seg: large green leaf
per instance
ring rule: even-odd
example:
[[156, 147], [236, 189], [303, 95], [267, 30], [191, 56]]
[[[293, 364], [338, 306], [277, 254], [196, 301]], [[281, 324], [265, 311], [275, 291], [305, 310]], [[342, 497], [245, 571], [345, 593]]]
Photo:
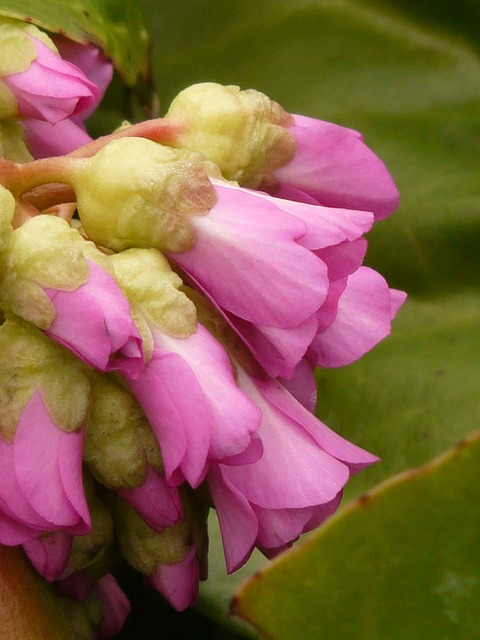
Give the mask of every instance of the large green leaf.
[[146, 74], [148, 67], [148, 35], [143, 23], [139, 4], [134, 0], [74, 0], [67, 2], [60, 0], [2, 0], [0, 4], [0, 15], [31, 21], [37, 25], [50, 31], [61, 33], [76, 41], [83, 42], [91, 41], [99, 45], [113, 61], [117, 69], [124, 77], [128, 84], [134, 84], [139, 74]]
[[480, 637], [480, 583], [479, 576], [480, 504], [478, 500], [478, 480], [480, 476], [480, 432], [470, 439], [419, 470], [406, 472], [388, 481], [337, 513], [313, 539], [256, 576], [239, 592], [234, 609], [256, 625], [265, 636], [279, 640], [303, 640], [307, 638], [374, 640], [401, 640], [416, 638], [441, 638], [445, 640], [472, 640]]

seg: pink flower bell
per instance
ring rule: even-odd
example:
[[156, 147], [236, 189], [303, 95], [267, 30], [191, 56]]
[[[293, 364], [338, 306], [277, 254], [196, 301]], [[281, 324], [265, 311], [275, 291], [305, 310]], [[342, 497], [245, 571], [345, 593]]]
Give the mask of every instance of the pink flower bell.
[[233, 572], [245, 563], [255, 545], [269, 557], [287, 547], [303, 533], [317, 526], [338, 507], [343, 488], [350, 475], [377, 461], [376, 457], [350, 443], [331, 431], [302, 406], [276, 381], [254, 379], [238, 368], [237, 373], [240, 386], [262, 410], [263, 418], [258, 433], [263, 445], [263, 456], [253, 464], [237, 467], [220, 464], [211, 466], [208, 481], [214, 505], [219, 519], [228, 571]]

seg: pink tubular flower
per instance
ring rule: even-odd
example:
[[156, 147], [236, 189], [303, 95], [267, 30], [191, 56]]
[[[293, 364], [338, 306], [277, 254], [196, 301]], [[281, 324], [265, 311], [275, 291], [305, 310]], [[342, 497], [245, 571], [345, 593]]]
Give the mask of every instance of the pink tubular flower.
[[260, 423], [260, 411], [236, 386], [227, 355], [220, 345], [200, 324], [197, 331], [186, 338], [174, 338], [153, 329], [154, 349], [152, 357], [138, 377], [132, 377], [128, 371], [124, 373], [130, 388], [136, 396], [151, 424], [161, 448], [166, 478], [169, 483], [177, 485], [187, 480], [192, 487], [197, 487], [205, 477], [210, 459], [223, 460], [228, 464], [242, 464], [243, 460], [252, 458], [252, 448], [257, 450], [254, 435]]
[[0, 531], [1, 544], [18, 544], [39, 536], [42, 532], [63, 531], [75, 535], [84, 535], [90, 531], [90, 517], [82, 486], [82, 457], [83, 431], [66, 432], [56, 425], [47, 410], [41, 392], [37, 390], [25, 405], [17, 425], [13, 440], [10, 444], [0, 438], [0, 465], [3, 479], [0, 488], [0, 510], [12, 524], [18, 522], [18, 530], [5, 528]]
[[294, 123], [289, 129], [296, 142], [296, 152], [294, 158], [285, 165], [274, 170], [272, 175], [280, 182], [280, 189], [277, 195], [289, 199], [321, 204], [326, 206], [371, 211], [375, 213], [376, 219], [384, 218], [397, 208], [399, 200], [398, 191], [383, 162], [363, 143], [362, 136], [356, 131], [327, 122], [303, 116], [294, 115]]
[[[365, 281], [367, 271], [360, 269], [366, 250], [365, 234], [373, 224], [373, 214], [368, 211], [336, 208], [287, 200], [221, 183], [214, 182], [219, 202], [204, 216], [191, 217], [197, 234], [197, 242], [191, 251], [169, 255], [188, 275], [196, 286], [212, 301], [243, 340], [268, 375], [289, 379], [308, 352], [311, 363], [327, 366], [326, 361], [315, 359], [320, 347], [309, 347], [325, 338], [320, 337], [339, 315], [336, 334], [349, 330], [352, 352], [344, 364], [355, 361], [355, 341], [358, 358], [389, 333], [392, 318], [403, 300], [392, 311], [390, 300], [393, 294], [379, 274], [368, 279], [372, 281], [376, 278], [377, 284], [370, 297], [380, 296], [375, 305], [370, 305], [370, 319], [368, 323], [358, 314], [361, 308], [349, 301], [355, 284]], [[363, 300], [361, 291], [356, 298]]]
[[375, 462], [377, 458], [343, 439], [320, 422], [275, 381], [254, 379], [239, 369], [238, 376], [240, 386], [262, 410], [263, 418], [258, 433], [263, 445], [264, 455], [255, 463], [238, 467], [221, 465], [212, 465], [208, 481], [221, 529], [228, 572], [236, 571], [247, 560], [255, 545], [269, 557], [288, 546], [301, 534], [317, 526], [338, 507], [343, 488], [350, 475]]
[[116, 355], [128, 354], [131, 365], [139, 371], [143, 365], [142, 345], [140, 335], [132, 319], [128, 302], [114, 278], [95, 262], [88, 259], [89, 277], [84, 284], [72, 291], [48, 288], [44, 289], [55, 308], [55, 319], [44, 332], [50, 337], [70, 350], [91, 366], [103, 371], [114, 368]]

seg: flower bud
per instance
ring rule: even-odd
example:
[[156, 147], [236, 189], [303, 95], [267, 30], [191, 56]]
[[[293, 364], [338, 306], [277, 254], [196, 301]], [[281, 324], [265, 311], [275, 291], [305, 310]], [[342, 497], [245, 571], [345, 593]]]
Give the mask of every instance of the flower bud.
[[274, 169], [288, 162], [295, 154], [295, 140], [286, 129], [292, 122], [291, 116], [282, 107], [262, 93], [251, 89], [242, 91], [236, 86], [224, 86], [213, 83], [195, 84], [181, 92], [173, 101], [166, 117], [184, 123], [184, 129], [177, 139], [177, 145], [203, 154], [219, 166], [225, 178], [239, 182], [244, 186], [255, 188], [271, 182], [271, 174]]
[[216, 200], [215, 192], [203, 167], [202, 163], [181, 152], [144, 139], [131, 137], [114, 140], [101, 149], [95, 156], [87, 160], [74, 179], [74, 185], [77, 195], [78, 210], [86, 235], [96, 243], [117, 251], [132, 247], [150, 247], [181, 252], [189, 250], [195, 242], [195, 235], [188, 219], [190, 215], [200, 215], [208, 212]]
[[148, 463], [161, 473], [163, 469], [159, 447], [144, 415], [134, 396], [106, 376], [95, 375], [91, 377], [92, 403], [90, 412], [84, 449], [84, 460], [97, 480], [107, 487], [118, 489], [129, 489], [139, 487], [146, 477]]
[[113, 263], [117, 279], [132, 305], [136, 305], [146, 317], [148, 321], [162, 331], [174, 337], [185, 338], [196, 330], [196, 315], [195, 306], [179, 288], [182, 286], [182, 280], [171, 268], [166, 258], [160, 253], [154, 249], [131, 249], [114, 255], [110, 259]]
[[85, 421], [88, 412], [90, 387], [81, 363], [72, 356], [67, 351], [50, 340], [35, 328], [20, 321], [7, 320], [0, 328], [0, 351], [2, 362], [0, 370], [0, 388], [2, 392], [0, 403], [0, 434], [7, 442], [12, 439], [18, 421], [26, 404], [36, 389], [40, 389], [47, 409], [58, 428], [67, 431], [77, 431]]
[[150, 528], [131, 506], [119, 498], [114, 498], [113, 511], [119, 545], [123, 556], [131, 566], [145, 574], [154, 575], [158, 564], [175, 564], [182, 561], [190, 550], [190, 539], [191, 535], [190, 526], [186, 521], [181, 521], [175, 525], [158, 532]]

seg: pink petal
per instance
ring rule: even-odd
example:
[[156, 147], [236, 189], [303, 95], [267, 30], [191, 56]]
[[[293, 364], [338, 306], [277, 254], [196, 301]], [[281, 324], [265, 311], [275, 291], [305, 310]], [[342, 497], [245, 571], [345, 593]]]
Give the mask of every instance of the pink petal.
[[245, 497], [229, 480], [222, 472], [223, 466], [219, 465], [212, 465], [208, 478], [209, 487], [219, 522], [224, 550], [227, 572], [232, 573], [245, 563], [253, 551], [258, 531], [258, 525], [256, 516], [249, 502]]
[[[387, 284], [381, 275], [373, 270], [366, 267], [362, 267], [349, 276], [346, 288], [339, 300], [336, 318], [323, 332], [319, 332], [312, 343], [309, 354], [318, 366], [329, 367], [337, 367], [352, 363], [374, 347], [379, 342], [390, 333], [392, 312], [392, 297]], [[395, 302], [401, 302], [399, 295], [394, 293]]]
[[21, 122], [23, 128], [25, 133], [28, 148], [35, 159], [61, 155], [65, 155], [86, 144], [92, 141], [92, 139], [85, 130], [84, 127], [69, 119], [64, 120], [55, 124], [34, 119], [28, 119]]
[[146, 478], [143, 484], [136, 488], [132, 489], [118, 491], [119, 495], [129, 503], [152, 529], [159, 531], [172, 526], [179, 521], [182, 515], [182, 507], [178, 489], [167, 485], [165, 479], [149, 467]]
[[193, 545], [182, 562], [171, 565], [158, 565], [156, 573], [147, 579], [168, 601], [177, 611], [181, 611], [185, 609], [196, 602], [198, 595], [198, 583], [199, 579], [198, 566], [194, 547]]
[[362, 265], [367, 249], [367, 242], [365, 238], [357, 238], [356, 240], [342, 242], [336, 245], [315, 251], [315, 254], [327, 264], [329, 278], [331, 282], [337, 281], [353, 273]]
[[82, 464], [83, 432], [66, 432], [57, 427], [49, 415], [39, 390], [32, 395], [24, 409], [17, 426], [13, 443], [13, 453], [14, 469], [19, 487], [30, 506], [42, 517], [57, 527], [67, 528], [72, 533], [79, 535], [89, 533], [91, 524], [89, 513], [82, 486]]
[[[262, 381], [255, 381], [266, 401], [282, 415], [302, 427], [326, 453], [347, 465], [351, 472], [356, 472], [379, 459], [376, 457], [338, 435], [321, 422], [292, 397], [285, 389], [278, 385]], [[337, 491], [327, 500], [318, 500], [317, 504], [328, 502], [336, 496]], [[343, 486], [338, 485], [338, 492]]]
[[3, 500], [0, 504], [0, 544], [8, 546], [17, 546], [26, 542], [34, 538], [39, 535], [39, 531], [12, 518], [3, 511]]
[[306, 360], [301, 360], [296, 368], [291, 379], [279, 379], [279, 381], [286, 390], [311, 413], [314, 413], [317, 400], [317, 383], [313, 369]]
[[272, 377], [282, 376], [288, 378], [292, 376], [295, 368], [305, 354], [317, 332], [318, 326], [317, 315], [314, 314], [294, 327], [283, 328], [262, 326], [250, 323], [229, 314], [225, 316], [232, 327], [248, 347], [266, 373]]
[[186, 479], [192, 487], [196, 487], [202, 481], [206, 471], [207, 456], [210, 444], [210, 414], [202, 389], [187, 363], [177, 354], [163, 352], [155, 348], [152, 358], [137, 378], [127, 378], [128, 384], [140, 403], [154, 431], [161, 448], [167, 481], [178, 485]]
[[96, 85], [98, 93], [96, 104], [80, 114], [83, 120], [89, 116], [101, 100], [106, 90], [112, 79], [113, 73], [113, 67], [111, 63], [99, 48], [91, 44], [82, 44], [56, 34], [53, 38], [55, 44], [63, 60], [66, 60], [82, 71], [88, 79]]
[[270, 201], [247, 190], [216, 185], [218, 201], [206, 216], [191, 216], [190, 220], [197, 233], [197, 240], [193, 249], [184, 253], [168, 255], [223, 309], [246, 320], [263, 325], [280, 327], [295, 326], [314, 313], [326, 298], [328, 283], [325, 265], [295, 241], [306, 233], [306, 225], [297, 218], [282, 211]]
[[326, 206], [371, 211], [380, 219], [393, 212], [398, 206], [398, 191], [384, 164], [362, 141], [358, 134], [349, 129], [319, 120], [305, 119], [295, 116], [295, 124], [290, 129], [297, 142], [297, 152], [292, 161], [286, 165], [275, 170], [274, 175], [280, 182], [294, 187], [316, 199], [319, 203]]
[[90, 365], [103, 371], [107, 370], [111, 358], [116, 351], [127, 347], [132, 342], [136, 350], [141, 349], [141, 337], [132, 320], [129, 303], [114, 278], [94, 262], [89, 260], [89, 277], [86, 283], [71, 292], [46, 288], [45, 290], [55, 308], [56, 317], [45, 333], [77, 355]]
[[32, 565], [34, 566], [38, 573], [44, 577], [47, 581], [51, 582], [59, 578], [66, 569], [72, 546], [72, 536], [62, 531], [56, 531], [29, 541], [23, 544], [23, 549]]
[[155, 331], [155, 342], [162, 350], [178, 354], [189, 366], [200, 386], [209, 409], [209, 424], [210, 436], [209, 457], [218, 460], [240, 454], [248, 447], [253, 433], [257, 431], [261, 421], [261, 413], [255, 404], [237, 387], [229, 359], [224, 349], [202, 325], [198, 325], [196, 332], [185, 339], [174, 338]]
[[228, 467], [222, 468], [223, 477], [228, 479], [252, 504], [268, 509], [299, 508], [312, 506], [332, 500], [348, 479], [349, 472], [347, 467], [324, 451], [301, 424], [270, 402], [270, 395], [284, 394], [308, 416], [308, 420], [317, 420], [290, 396], [275, 382], [270, 380], [264, 381], [250, 379], [244, 372], [239, 371], [239, 384], [257, 404], [262, 409], [263, 419], [258, 434], [262, 440], [264, 451], [262, 458], [256, 463], [239, 467]]
[[29, 39], [33, 42], [37, 51], [37, 57], [25, 71], [7, 76], [3, 80], [15, 95], [21, 116], [48, 121], [53, 124], [83, 111], [96, 103], [98, 96], [98, 89], [77, 67], [65, 61], [45, 44], [33, 36], [28, 35]]
[[94, 587], [94, 591], [99, 599], [103, 607], [103, 615], [101, 625], [97, 632], [99, 638], [107, 638], [116, 636], [122, 629], [125, 621], [131, 610], [131, 606], [127, 597], [120, 587], [112, 574], [107, 574], [98, 580]]

